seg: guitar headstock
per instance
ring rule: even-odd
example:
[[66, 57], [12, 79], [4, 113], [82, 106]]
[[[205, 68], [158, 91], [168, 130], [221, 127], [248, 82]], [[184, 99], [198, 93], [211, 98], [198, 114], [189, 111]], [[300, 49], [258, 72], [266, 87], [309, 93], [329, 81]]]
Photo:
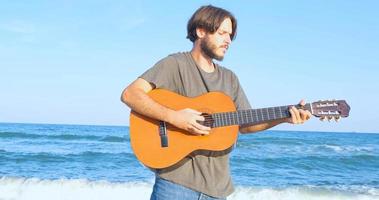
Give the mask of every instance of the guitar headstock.
[[326, 100], [324, 101], [319, 101], [311, 103], [311, 112], [314, 116], [319, 117], [321, 121], [322, 120], [328, 119], [329, 121], [333, 119], [337, 121], [342, 117], [349, 117], [350, 107], [345, 100]]

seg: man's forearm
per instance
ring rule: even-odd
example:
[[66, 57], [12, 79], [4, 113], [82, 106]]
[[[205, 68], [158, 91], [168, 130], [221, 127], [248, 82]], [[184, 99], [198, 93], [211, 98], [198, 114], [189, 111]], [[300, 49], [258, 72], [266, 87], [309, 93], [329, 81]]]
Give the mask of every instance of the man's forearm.
[[275, 120], [259, 124], [252, 125], [248, 126], [243, 126], [238, 130], [242, 133], [252, 133], [265, 130], [273, 127], [284, 122], [286, 122], [286, 119], [277, 119], [279, 120]]
[[154, 119], [170, 122], [170, 119], [174, 111], [168, 108], [167, 108], [156, 102], [147, 95], [143, 90], [137, 89], [133, 89], [131, 90], [125, 90], [122, 95], [121, 100], [126, 104], [133, 110], [138, 113]]

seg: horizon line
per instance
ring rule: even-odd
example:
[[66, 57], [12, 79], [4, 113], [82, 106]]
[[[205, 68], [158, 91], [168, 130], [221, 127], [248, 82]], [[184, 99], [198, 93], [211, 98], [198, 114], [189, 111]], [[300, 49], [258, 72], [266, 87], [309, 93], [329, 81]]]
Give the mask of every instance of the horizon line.
[[[0, 124], [22, 124], [41, 125], [56, 125], [75, 126], [97, 126], [120, 127], [130, 127], [129, 125], [109, 124], [85, 124], [65, 123], [50, 123], [30, 122], [8, 122], [0, 121]], [[379, 134], [379, 132], [369, 132], [349, 131], [323, 131], [311, 130], [313, 131], [306, 130], [302, 131], [296, 130], [287, 130], [273, 129], [270, 129], [262, 131], [259, 132], [269, 131], [273, 131], [292, 132], [308, 132], [327, 133], [349, 133], [368, 134]], [[256, 133], [252, 133], [250, 134], [254, 134]]]

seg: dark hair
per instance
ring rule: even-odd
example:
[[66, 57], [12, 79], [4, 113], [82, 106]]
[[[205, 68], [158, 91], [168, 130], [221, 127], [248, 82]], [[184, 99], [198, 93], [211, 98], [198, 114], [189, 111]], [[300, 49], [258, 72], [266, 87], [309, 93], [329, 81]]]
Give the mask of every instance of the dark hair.
[[214, 33], [219, 28], [221, 24], [226, 18], [230, 18], [232, 23], [232, 29], [231, 40], [235, 39], [237, 28], [237, 21], [233, 15], [228, 11], [221, 8], [215, 7], [211, 5], [207, 5], [209, 6], [203, 6], [198, 9], [192, 16], [188, 22], [187, 27], [187, 38], [191, 40], [193, 42], [198, 38], [196, 33], [196, 29], [198, 28], [202, 28], [211, 33]]

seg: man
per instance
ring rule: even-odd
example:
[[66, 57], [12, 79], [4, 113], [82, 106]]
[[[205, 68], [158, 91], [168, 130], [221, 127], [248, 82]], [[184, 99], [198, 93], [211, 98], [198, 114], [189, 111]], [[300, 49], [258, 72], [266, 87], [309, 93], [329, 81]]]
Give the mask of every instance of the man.
[[[223, 9], [209, 5], [201, 7], [195, 12], [188, 22], [187, 29], [187, 38], [193, 42], [193, 49], [189, 52], [172, 54], [161, 60], [143, 74], [123, 91], [121, 99], [133, 110], [148, 117], [167, 122], [177, 127], [188, 131], [194, 134], [209, 134], [210, 128], [202, 125], [197, 121], [205, 121], [200, 112], [192, 109], [172, 110], [165, 107], [152, 100], [146, 93], [156, 88], [161, 88], [173, 91], [184, 96], [193, 97], [212, 91], [221, 91], [230, 96], [238, 110], [251, 108], [237, 77], [233, 72], [213, 62], [213, 59], [222, 61], [225, 54], [236, 34], [237, 22], [234, 16], [229, 12]], [[151, 199], [183, 199], [224, 199], [234, 191], [229, 172], [229, 154], [233, 147], [219, 152], [197, 151], [187, 156], [176, 166], [161, 170], [156, 170], [156, 178]], [[309, 119], [311, 115], [308, 111], [300, 110], [292, 106], [289, 110], [292, 117], [260, 124], [253, 124], [248, 126], [240, 127], [239, 132], [244, 133], [262, 131], [284, 122], [300, 124]]]

